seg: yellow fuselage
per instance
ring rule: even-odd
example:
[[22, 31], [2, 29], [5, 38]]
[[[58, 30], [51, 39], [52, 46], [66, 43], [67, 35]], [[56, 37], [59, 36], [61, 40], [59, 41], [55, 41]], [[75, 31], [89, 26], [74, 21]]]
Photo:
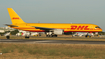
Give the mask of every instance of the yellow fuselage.
[[[97, 28], [96, 29], [97, 25], [91, 24], [71, 24], [57, 23], [23, 23], [19, 24], [14, 24], [20, 27], [11, 27], [13, 28], [27, 31], [34, 32], [46, 32], [44, 30], [36, 29], [35, 26], [38, 27], [50, 28], [57, 29], [63, 29], [65, 33], [66, 32], [100, 32], [103, 30], [101, 28]], [[34, 27], [33, 28], [33, 26], [34, 26]]]

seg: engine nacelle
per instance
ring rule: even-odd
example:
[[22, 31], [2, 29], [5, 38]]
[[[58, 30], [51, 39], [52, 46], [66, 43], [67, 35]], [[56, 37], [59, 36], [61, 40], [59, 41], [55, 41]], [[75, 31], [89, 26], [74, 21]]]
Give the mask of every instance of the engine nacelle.
[[56, 29], [52, 32], [57, 35], [62, 35], [64, 32], [64, 30], [60, 29]]

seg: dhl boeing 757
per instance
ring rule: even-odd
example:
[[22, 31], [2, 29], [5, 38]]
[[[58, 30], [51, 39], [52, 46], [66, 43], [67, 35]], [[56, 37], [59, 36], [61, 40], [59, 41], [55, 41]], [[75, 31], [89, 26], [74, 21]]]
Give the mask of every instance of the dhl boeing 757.
[[12, 22], [12, 24], [5, 24], [8, 26], [12, 28], [26, 31], [35, 32], [45, 32], [46, 34], [46, 36], [51, 36], [52, 37], [56, 36], [57, 38], [57, 35], [61, 35], [67, 32], [101, 32], [102, 30], [98, 25], [92, 24], [77, 24], [63, 23], [28, 23], [24, 22], [12, 8], [7, 8], [8, 12], [10, 16], [10, 18]]

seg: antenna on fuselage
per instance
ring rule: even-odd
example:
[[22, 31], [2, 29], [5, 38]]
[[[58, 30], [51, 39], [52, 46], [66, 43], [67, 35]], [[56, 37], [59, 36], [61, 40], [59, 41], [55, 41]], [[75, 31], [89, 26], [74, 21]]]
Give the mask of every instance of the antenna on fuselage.
[[40, 21], [37, 22], [40, 23]]

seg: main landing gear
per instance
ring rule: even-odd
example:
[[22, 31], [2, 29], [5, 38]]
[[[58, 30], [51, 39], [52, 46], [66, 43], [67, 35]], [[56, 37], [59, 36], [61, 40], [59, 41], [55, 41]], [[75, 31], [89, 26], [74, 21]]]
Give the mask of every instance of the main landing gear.
[[29, 36], [25, 36], [25, 40], [27, 37], [29, 40]]
[[92, 38], [91, 37], [95, 35], [91, 32], [89, 33], [86, 33], [88, 34], [84, 36], [87, 38], [88, 37]]
[[57, 35], [46, 35], [46, 37], [57, 37]]
[[46, 35], [46, 37], [57, 37], [57, 35], [52, 33], [53, 32], [47, 32]]
[[11, 39], [10, 38], [9, 34], [8, 36], [6, 36], [7, 39]]
[[91, 38], [93, 36], [89, 35], [84, 36], [87, 37], [85, 38], [90, 37]]

